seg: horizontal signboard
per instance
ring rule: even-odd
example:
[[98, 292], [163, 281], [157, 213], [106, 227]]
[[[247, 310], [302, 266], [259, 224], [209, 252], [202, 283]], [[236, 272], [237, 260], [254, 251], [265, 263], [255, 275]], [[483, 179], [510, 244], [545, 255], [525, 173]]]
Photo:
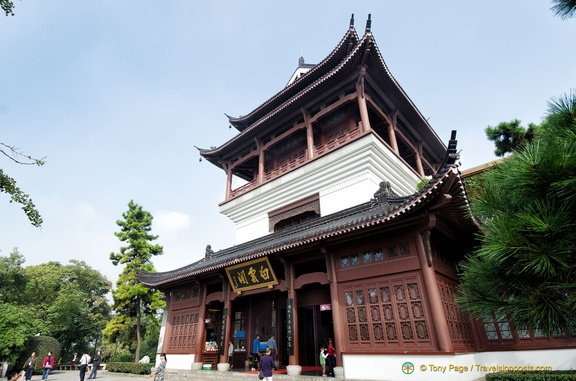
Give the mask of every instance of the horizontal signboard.
[[267, 257], [262, 258], [246, 262], [226, 268], [226, 272], [233, 289], [235, 293], [240, 293], [243, 291], [265, 287], [273, 288], [272, 287], [278, 284], [276, 277]]

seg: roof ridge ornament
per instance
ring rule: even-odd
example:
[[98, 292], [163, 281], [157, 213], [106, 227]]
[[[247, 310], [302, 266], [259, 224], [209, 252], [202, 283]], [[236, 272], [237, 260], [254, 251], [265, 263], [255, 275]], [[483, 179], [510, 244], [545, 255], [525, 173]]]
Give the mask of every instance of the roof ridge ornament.
[[388, 181], [382, 181], [378, 190], [374, 193], [374, 197], [371, 200], [372, 205], [388, 202], [390, 197], [394, 198], [399, 196], [393, 191], [391, 183]]
[[350, 29], [353, 29], [354, 27], [354, 16], [353, 12], [350, 19], [350, 23], [349, 25]]
[[456, 165], [456, 161], [460, 158], [459, 152], [457, 150], [457, 141], [456, 137], [457, 131], [452, 129], [451, 133], [451, 137], [449, 141], [445, 158], [440, 170], [444, 169], [445, 167], [450, 166]]
[[366, 25], [365, 34], [371, 33], [371, 13], [370, 15], [369, 13], [368, 18], [366, 22]]

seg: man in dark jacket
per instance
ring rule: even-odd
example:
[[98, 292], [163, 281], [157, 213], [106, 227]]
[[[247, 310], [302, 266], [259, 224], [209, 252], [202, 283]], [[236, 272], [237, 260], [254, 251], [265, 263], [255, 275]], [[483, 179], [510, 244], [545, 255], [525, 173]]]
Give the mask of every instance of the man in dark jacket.
[[95, 379], [97, 374], [97, 371], [102, 359], [101, 351], [98, 351], [96, 355], [93, 360], [93, 363], [91, 372], [88, 378], [89, 379]]
[[271, 349], [267, 348], [265, 353], [261, 358], [259, 364], [258, 370], [263, 372], [264, 377], [263, 381], [272, 381], [273, 369], [275, 365], [274, 362], [273, 358], [271, 356]]
[[31, 356], [29, 357], [24, 365], [23, 369], [25, 370], [25, 379], [26, 381], [30, 381], [32, 377], [34, 369], [35, 369], [37, 360], [36, 357], [36, 353], [32, 352]]

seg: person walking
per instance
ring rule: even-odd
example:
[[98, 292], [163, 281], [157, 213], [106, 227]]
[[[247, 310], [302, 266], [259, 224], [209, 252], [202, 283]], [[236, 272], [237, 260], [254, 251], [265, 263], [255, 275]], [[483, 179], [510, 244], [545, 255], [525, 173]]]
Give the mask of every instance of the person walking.
[[81, 358], [80, 361], [80, 371], [79, 375], [80, 377], [80, 381], [84, 381], [87, 367], [90, 362], [91, 358], [90, 357], [87, 353], [84, 353]]
[[167, 362], [166, 355], [165, 353], [161, 353], [160, 356], [160, 363], [156, 368], [153, 374], [154, 380], [157, 381], [164, 381], [164, 375]]
[[[267, 345], [271, 352], [271, 354], [270, 354], [273, 360], [277, 359], [276, 358], [276, 354], [278, 349], [276, 339], [275, 341], [275, 336], [276, 335], [272, 334], [269, 339], [267, 343]], [[277, 370], [275, 366], [275, 362], [274, 365], [274, 370]]]
[[265, 353], [260, 360], [258, 370], [263, 372], [263, 376], [264, 376], [263, 380], [266, 381], [272, 381], [273, 375], [273, 370], [275, 366], [274, 360], [271, 356], [271, 349], [267, 348]]
[[46, 381], [48, 378], [51, 369], [53, 368], [54, 364], [54, 357], [53, 357], [51, 352], [48, 352], [47, 356], [44, 359], [42, 365], [43, 366], [42, 381]]
[[259, 362], [260, 342], [260, 337], [261, 336], [257, 335], [253, 342], [252, 349], [252, 366], [251, 370], [255, 372], [257, 365]]
[[23, 368], [25, 371], [25, 379], [26, 381], [30, 381], [32, 377], [34, 369], [35, 369], [37, 360], [35, 351], [34, 353], [33, 351], [30, 357], [29, 357], [25, 363]]
[[100, 365], [102, 358], [101, 351], [97, 351], [97, 353], [93, 360], [92, 369], [88, 379], [95, 379], [97, 374], [98, 368]]
[[327, 376], [326, 371], [326, 363], [327, 353], [324, 348], [325, 347], [320, 347], [319, 359], [319, 363], [321, 366], [322, 370], [322, 374], [325, 378]]
[[230, 341], [228, 351], [228, 356], [229, 370], [232, 370], [233, 366], [233, 357], [234, 349], [233, 338], [231, 338]]
[[75, 352], [72, 357], [70, 366], [70, 370], [75, 370], [76, 363], [77, 359], [77, 353]]
[[329, 339], [327, 350], [327, 359], [326, 357], [327, 372], [328, 376], [333, 377], [335, 377], [334, 370], [335, 366], [336, 368], [335, 348], [333, 344], [332, 339]]

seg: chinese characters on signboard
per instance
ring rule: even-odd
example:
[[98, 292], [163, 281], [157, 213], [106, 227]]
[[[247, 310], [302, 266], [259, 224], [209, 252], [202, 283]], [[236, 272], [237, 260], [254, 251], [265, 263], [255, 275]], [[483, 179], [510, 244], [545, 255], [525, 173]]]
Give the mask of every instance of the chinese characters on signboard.
[[224, 354], [224, 347], [225, 339], [226, 325], [228, 312], [228, 308], [224, 308], [223, 310], [222, 317], [222, 327], [220, 340], [220, 344], [219, 353], [220, 355]]
[[289, 355], [294, 355], [294, 301], [292, 298], [288, 298], [286, 302], [286, 306], [287, 320], [286, 322], [287, 326], [286, 339], [286, 343], [287, 351]]
[[278, 284], [275, 274], [267, 258], [265, 257], [229, 267], [226, 270], [231, 286], [236, 293], [253, 289], [265, 287], [271, 287]]

